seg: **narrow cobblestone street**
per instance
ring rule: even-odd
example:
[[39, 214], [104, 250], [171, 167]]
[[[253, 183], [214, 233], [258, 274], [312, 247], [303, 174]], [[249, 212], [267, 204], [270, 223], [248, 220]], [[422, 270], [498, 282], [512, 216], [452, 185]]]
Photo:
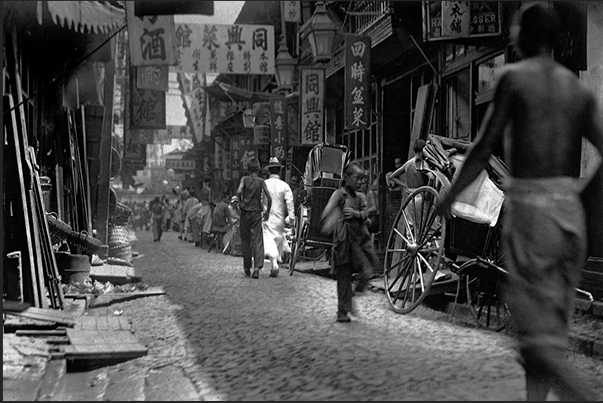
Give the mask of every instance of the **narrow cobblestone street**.
[[[336, 281], [317, 275], [295, 272], [293, 277], [282, 271], [277, 278], [270, 278], [264, 269], [257, 280], [243, 275], [242, 258], [206, 251], [179, 240], [174, 232], [165, 233], [160, 243], [154, 243], [150, 232], [138, 231], [133, 247], [140, 255], [134, 262], [136, 274], [151, 286], [161, 286], [168, 294], [120, 302], [90, 310], [88, 315], [110, 315], [116, 311], [131, 319], [136, 336], [150, 351], [145, 357], [88, 372], [67, 374], [64, 389], [51, 400], [525, 400], [525, 390], [522, 369], [515, 359], [512, 339], [509, 335], [449, 324], [447, 314], [420, 307], [408, 315], [399, 315], [390, 310], [382, 292], [368, 292], [357, 298], [358, 316], [350, 323], [336, 323]], [[581, 355], [573, 355], [572, 360], [603, 398], [603, 362]]]

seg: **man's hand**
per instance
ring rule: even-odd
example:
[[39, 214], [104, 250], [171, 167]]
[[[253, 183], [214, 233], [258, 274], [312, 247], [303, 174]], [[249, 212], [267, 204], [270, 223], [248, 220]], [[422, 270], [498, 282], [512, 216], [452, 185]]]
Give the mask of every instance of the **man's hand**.
[[359, 216], [359, 212], [350, 207], [344, 207], [343, 210], [343, 214], [345, 219], [358, 218]]
[[267, 211], [265, 213], [264, 211], [263, 217], [263, 221], [268, 221], [270, 213], [271, 212]]
[[451, 207], [453, 200], [449, 197], [447, 197], [446, 193], [442, 193], [438, 199], [436, 204], [435, 211], [437, 215], [442, 217], [447, 220], [451, 217]]

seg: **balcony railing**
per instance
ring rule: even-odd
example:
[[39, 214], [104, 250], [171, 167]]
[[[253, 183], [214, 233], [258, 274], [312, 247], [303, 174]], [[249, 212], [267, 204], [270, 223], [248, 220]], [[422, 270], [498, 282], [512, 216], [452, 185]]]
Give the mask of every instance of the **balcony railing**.
[[349, 32], [359, 34], [363, 33], [391, 13], [391, 1], [355, 1], [351, 9], [347, 12], [350, 18]]

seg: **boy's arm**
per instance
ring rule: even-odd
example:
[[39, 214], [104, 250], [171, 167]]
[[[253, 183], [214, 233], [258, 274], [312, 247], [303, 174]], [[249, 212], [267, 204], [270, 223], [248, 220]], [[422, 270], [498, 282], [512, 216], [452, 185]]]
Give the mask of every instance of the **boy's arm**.
[[338, 206], [340, 198], [341, 198], [341, 192], [339, 189], [334, 191], [321, 214], [321, 219], [324, 219], [323, 220], [332, 213], [334, 209]]

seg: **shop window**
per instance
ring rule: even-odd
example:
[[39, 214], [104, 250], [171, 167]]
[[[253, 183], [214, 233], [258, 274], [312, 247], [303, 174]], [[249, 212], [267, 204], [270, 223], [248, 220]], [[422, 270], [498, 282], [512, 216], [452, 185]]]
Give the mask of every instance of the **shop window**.
[[471, 103], [470, 102], [470, 70], [468, 68], [446, 79], [444, 86], [445, 96], [445, 132], [447, 137], [458, 139], [469, 139], [471, 135], [470, 114]]
[[505, 65], [506, 61], [505, 55], [502, 53], [476, 64], [477, 76], [475, 103], [475, 129], [471, 139], [472, 141], [477, 134], [488, 108], [488, 106], [493, 97], [496, 84], [501, 68]]

